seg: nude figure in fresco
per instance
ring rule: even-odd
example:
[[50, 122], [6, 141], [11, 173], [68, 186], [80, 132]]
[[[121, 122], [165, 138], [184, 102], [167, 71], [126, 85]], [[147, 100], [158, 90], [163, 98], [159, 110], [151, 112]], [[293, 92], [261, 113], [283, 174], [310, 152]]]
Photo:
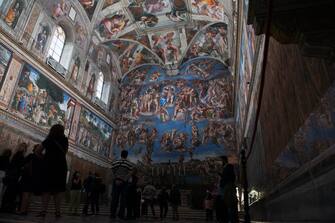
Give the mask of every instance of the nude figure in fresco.
[[100, 33], [104, 36], [108, 38], [110, 38], [115, 35], [116, 35], [124, 29], [127, 23], [125, 16], [120, 14], [118, 14], [109, 18], [105, 18], [101, 21], [100, 26]]
[[56, 19], [61, 16], [65, 15], [65, 6], [66, 8], [65, 1], [63, 0], [61, 2], [56, 4], [54, 7], [53, 12], [52, 14], [55, 19]]
[[170, 119], [169, 114], [166, 108], [164, 107], [160, 107], [160, 120], [163, 122], [165, 122], [169, 120]]

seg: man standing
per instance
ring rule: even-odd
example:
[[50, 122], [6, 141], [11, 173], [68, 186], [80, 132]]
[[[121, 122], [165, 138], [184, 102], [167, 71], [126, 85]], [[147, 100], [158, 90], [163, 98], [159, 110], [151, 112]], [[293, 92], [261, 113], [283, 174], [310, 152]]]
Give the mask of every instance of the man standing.
[[220, 198], [219, 204], [220, 206], [221, 216], [220, 223], [237, 223], [238, 221], [238, 214], [236, 190], [235, 179], [234, 167], [233, 165], [228, 163], [228, 159], [226, 155], [221, 157], [223, 164], [223, 168], [222, 173], [219, 173], [220, 177], [221, 177], [220, 182], [220, 192], [219, 190]]
[[134, 164], [127, 160], [128, 152], [129, 151], [123, 150], [121, 153], [121, 159], [113, 162], [112, 164], [113, 182], [112, 196], [111, 211], [111, 218], [115, 218], [116, 216], [116, 212], [119, 204], [120, 202], [120, 205], [118, 215], [119, 218], [123, 219], [125, 215], [126, 199], [126, 195], [127, 183], [132, 171], [133, 165]]

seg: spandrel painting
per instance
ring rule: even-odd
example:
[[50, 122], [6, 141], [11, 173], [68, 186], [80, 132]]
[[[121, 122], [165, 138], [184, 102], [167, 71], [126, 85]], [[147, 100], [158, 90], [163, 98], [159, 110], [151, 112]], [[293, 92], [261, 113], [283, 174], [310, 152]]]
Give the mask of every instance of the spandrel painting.
[[5, 78], [6, 73], [12, 56], [12, 52], [7, 49], [6, 47], [1, 44], [0, 45], [0, 89], [2, 86], [2, 84]]
[[227, 34], [227, 24], [223, 23], [216, 23], [209, 26], [200, 31], [194, 38], [190, 44], [187, 52], [183, 61], [184, 62], [190, 59], [200, 56], [210, 56], [221, 60], [226, 63], [230, 56], [229, 54]]
[[159, 63], [159, 58], [155, 55], [143, 45], [138, 43], [134, 41], [122, 40], [112, 40], [105, 43], [105, 45], [109, 47], [118, 57], [118, 61], [120, 62], [120, 65], [122, 73], [126, 73], [132, 69], [139, 66], [143, 64], [150, 64]]
[[113, 130], [111, 126], [96, 115], [90, 111], [82, 107], [79, 124], [77, 136], [77, 144], [96, 152], [103, 156], [108, 157], [110, 156], [110, 152], [112, 140], [112, 130]]
[[61, 124], [65, 126], [67, 135], [69, 133], [69, 129], [71, 125], [75, 102], [67, 93], [31, 66], [27, 64], [25, 64], [21, 72], [17, 87], [14, 94], [11, 105], [11, 109], [15, 114], [21, 118], [29, 121], [43, 128], [48, 129], [55, 124]]
[[91, 18], [92, 20], [92, 17], [96, 8], [97, 4], [98, 4], [99, 0], [78, 0], [85, 10], [90, 20]]

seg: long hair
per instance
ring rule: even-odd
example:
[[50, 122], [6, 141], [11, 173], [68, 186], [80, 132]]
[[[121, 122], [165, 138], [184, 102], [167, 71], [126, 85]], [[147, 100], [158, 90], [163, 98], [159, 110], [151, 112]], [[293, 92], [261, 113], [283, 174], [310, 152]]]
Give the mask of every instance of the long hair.
[[49, 138], [57, 139], [61, 138], [65, 136], [64, 133], [65, 130], [63, 125], [60, 124], [56, 124], [52, 126], [49, 132], [48, 137]]

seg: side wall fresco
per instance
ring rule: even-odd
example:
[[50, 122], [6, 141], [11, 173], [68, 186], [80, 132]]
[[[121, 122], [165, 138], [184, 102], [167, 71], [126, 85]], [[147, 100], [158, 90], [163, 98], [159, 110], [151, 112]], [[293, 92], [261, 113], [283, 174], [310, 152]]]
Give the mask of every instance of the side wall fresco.
[[[104, 142], [102, 146], [97, 150], [86, 146], [82, 147], [79, 143], [76, 142], [80, 120], [80, 114], [85, 108], [75, 100], [70, 94], [63, 90], [62, 86], [57, 85], [37, 69], [28, 64], [14, 53], [10, 51], [5, 47], [3, 47], [4, 52], [9, 52], [7, 56], [0, 57], [1, 65], [5, 67], [3, 76], [4, 82], [0, 91], [0, 110], [3, 115], [0, 120], [2, 127], [1, 137], [8, 137], [14, 140], [3, 140], [1, 150], [10, 147], [14, 150], [15, 146], [12, 144], [18, 142], [18, 136], [22, 135], [22, 140], [29, 142], [31, 145], [37, 142], [41, 142], [46, 135], [50, 127], [54, 124], [59, 123], [64, 125], [66, 129], [66, 135], [69, 137], [71, 145], [70, 151], [87, 160], [91, 156], [96, 157], [90, 162], [95, 162], [99, 165], [109, 165], [105, 162], [110, 158], [111, 143]], [[95, 114], [91, 113], [94, 119], [99, 119], [103, 126], [108, 126], [109, 137], [105, 140], [111, 142], [111, 137], [112, 127]], [[28, 133], [22, 134], [15, 128], [22, 129], [35, 129], [36, 132], [33, 137]], [[21, 123], [21, 127], [14, 126], [12, 129], [7, 131], [7, 126], [12, 122], [16, 123]], [[92, 126], [87, 126], [87, 131], [94, 131]]]

